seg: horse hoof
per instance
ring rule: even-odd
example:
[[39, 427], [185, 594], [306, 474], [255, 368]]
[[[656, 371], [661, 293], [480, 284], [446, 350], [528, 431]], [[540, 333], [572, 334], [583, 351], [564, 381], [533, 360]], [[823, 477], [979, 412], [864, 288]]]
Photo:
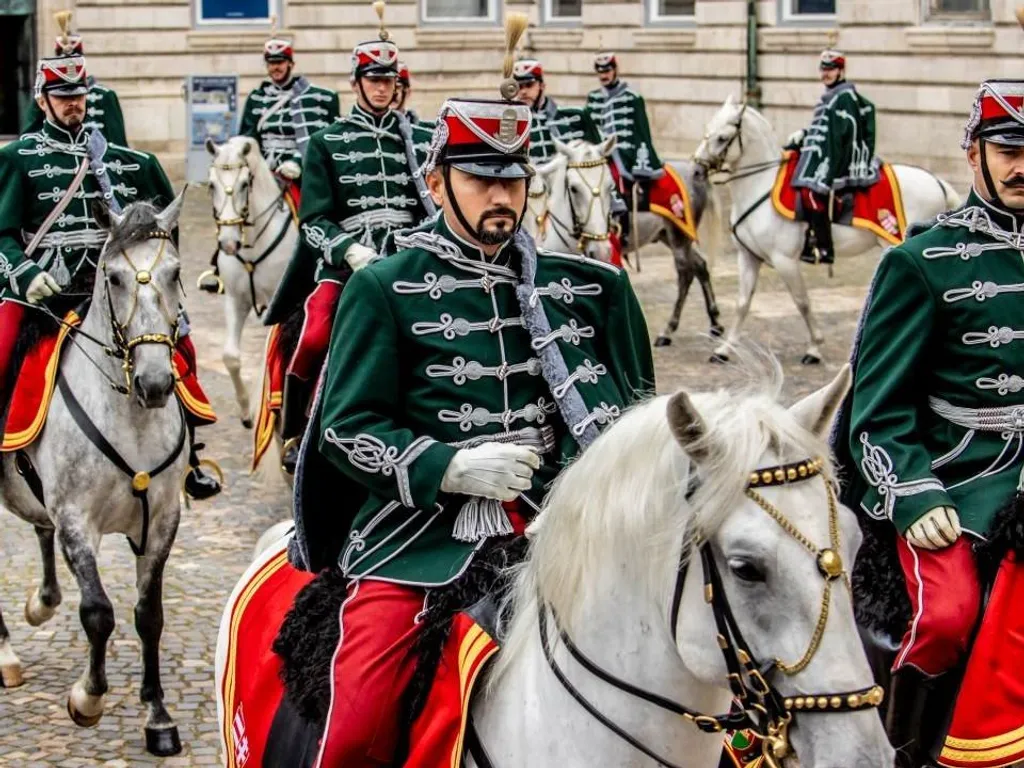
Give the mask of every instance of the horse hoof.
[[656, 348], [666, 347], [671, 345], [672, 341], [671, 337], [663, 335], [657, 337], [655, 341], [653, 346]]
[[176, 755], [183, 751], [177, 727], [173, 726], [158, 728], [145, 727], [146, 748], [149, 753], [159, 757], [168, 757]]
[[0, 666], [0, 687], [9, 688], [15, 688], [21, 686], [24, 681], [22, 670], [20, 664], [12, 664], [10, 665]]
[[801, 360], [801, 364], [807, 366], [813, 365], [817, 365], [821, 363], [821, 358], [815, 355], [809, 354], [805, 354]]
[[67, 711], [73, 722], [78, 726], [84, 728], [89, 728], [94, 727], [98, 724], [102, 717], [103, 713], [102, 709], [96, 714], [91, 716], [83, 714], [76, 709], [70, 696], [67, 703]]
[[715, 352], [709, 359], [709, 362], [713, 364], [725, 364], [729, 362], [729, 358], [727, 354]]
[[710, 327], [709, 332], [710, 336], [714, 338], [720, 338], [724, 336], [725, 330], [723, 326], [716, 323]]
[[56, 606], [48, 606], [39, 599], [38, 592], [33, 592], [25, 603], [24, 616], [27, 623], [33, 627], [39, 627], [51, 619], [56, 614]]
[[254, 424], [252, 418], [243, 418], [241, 421], [243, 427], [248, 430], [253, 428]]

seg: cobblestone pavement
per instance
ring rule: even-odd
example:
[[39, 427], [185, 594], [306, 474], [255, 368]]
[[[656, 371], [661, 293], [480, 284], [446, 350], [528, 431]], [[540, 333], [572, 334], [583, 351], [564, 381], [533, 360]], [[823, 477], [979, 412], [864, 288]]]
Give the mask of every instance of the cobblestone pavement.
[[[216, 638], [223, 603], [247, 563], [260, 532], [289, 513], [288, 493], [277, 474], [255, 479], [248, 474], [251, 435], [239, 423], [229, 380], [220, 359], [222, 316], [221, 301], [190, 288], [212, 252], [213, 229], [204, 192], [190, 194], [183, 226], [184, 275], [203, 381], [222, 419], [218, 425], [199, 432], [208, 456], [219, 460], [227, 474], [227, 488], [219, 498], [185, 511], [165, 580], [166, 625], [163, 640], [163, 681], [169, 707], [180, 728], [184, 749], [180, 757], [159, 761], [146, 754], [143, 739], [143, 712], [138, 700], [141, 671], [138, 641], [133, 628], [134, 568], [129, 548], [122, 538], [107, 538], [100, 560], [101, 573], [119, 622], [111, 640], [107, 667], [110, 686], [104, 718], [96, 728], [85, 730], [74, 727], [65, 710], [68, 691], [85, 664], [87, 644], [78, 619], [78, 593], [62, 561], [58, 567], [65, 600], [56, 617], [38, 630], [28, 627], [21, 618], [25, 598], [41, 576], [36, 539], [30, 527], [4, 512], [0, 517], [0, 601], [25, 671], [25, 686], [0, 692], [0, 766], [133, 766], [159, 763], [169, 766], [221, 764], [212, 681]], [[814, 305], [827, 338], [824, 365], [806, 368], [798, 364], [806, 343], [806, 331], [780, 281], [768, 270], [763, 275], [748, 327], [748, 337], [779, 354], [787, 373], [786, 397], [792, 399], [826, 383], [845, 359], [858, 312], [877, 254], [844, 261], [830, 281], [821, 270], [808, 270]], [[725, 383], [734, 375], [730, 368], [706, 363], [712, 349], [699, 291], [693, 290], [673, 347], [656, 350], [660, 388], [665, 391], [681, 386], [702, 390]], [[654, 335], [662, 329], [675, 295], [675, 278], [667, 252], [651, 249], [644, 257], [642, 274], [633, 275]], [[731, 318], [736, 286], [735, 264], [722, 256], [715, 266], [716, 287], [725, 323]], [[263, 331], [253, 321], [246, 334], [243, 349], [247, 378], [255, 383], [263, 341]]]

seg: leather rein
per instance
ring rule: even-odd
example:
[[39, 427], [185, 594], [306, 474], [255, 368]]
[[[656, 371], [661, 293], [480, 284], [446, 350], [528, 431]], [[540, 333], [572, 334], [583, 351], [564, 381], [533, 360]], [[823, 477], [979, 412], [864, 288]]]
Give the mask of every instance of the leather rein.
[[[542, 227], [547, 220], [551, 221], [559, 235], [568, 245], [572, 240], [576, 241], [577, 250], [582, 251], [585, 243], [595, 241], [599, 242], [608, 241], [611, 235], [610, 228], [602, 233], [585, 231], [584, 224], [589, 220], [595, 204], [600, 204], [601, 186], [604, 180], [604, 174], [609, 173], [607, 159], [601, 158], [597, 160], [567, 162], [567, 172], [575, 170], [586, 184], [582, 171], [586, 169], [602, 167], [602, 174], [596, 187], [587, 186], [589, 198], [585, 217], [580, 217], [575, 207], [571, 194], [566, 194], [572, 218], [571, 227], [553, 214], [545, 201], [543, 210], [538, 213], [533, 211], [538, 228]], [[544, 191], [530, 194], [529, 198], [535, 199], [543, 197], [550, 198], [550, 190], [544, 180]], [[602, 210], [602, 221], [611, 222], [611, 212]]]
[[[559, 640], [573, 659], [588, 673], [621, 692], [688, 720], [706, 734], [748, 729], [761, 739], [765, 768], [780, 768], [783, 760], [793, 753], [788, 734], [797, 712], [824, 714], [852, 712], [880, 707], [885, 691], [877, 685], [853, 691], [822, 693], [783, 698], [771, 680], [776, 671], [793, 676], [806, 668], [818, 650], [828, 620], [832, 586], [841, 579], [849, 589], [849, 579], [840, 557], [837, 502], [831, 484], [825, 479], [829, 508], [830, 547], [819, 550], [785, 516], [754, 489], [809, 480], [821, 474], [824, 463], [818, 459], [756, 470], [748, 479], [746, 494], [783, 529], [814, 556], [824, 584], [820, 615], [805, 654], [791, 665], [776, 658], [761, 662], [756, 659], [734, 616], [709, 541], [696, 542], [702, 566], [705, 600], [711, 607], [717, 631], [717, 640], [727, 668], [727, 680], [734, 699], [734, 709], [727, 714], [707, 715], [614, 676], [587, 657], [560, 625], [554, 611], [541, 600], [538, 619], [542, 649], [549, 667], [561, 686], [588, 714], [626, 743], [664, 768], [684, 768], [657, 754], [603, 713], [578, 690], [557, 663], [548, 624], [549, 612]], [[688, 549], [684, 547], [673, 592], [670, 619], [671, 637], [676, 640], [679, 614], [689, 566]], [[467, 731], [466, 747], [480, 768], [495, 768], [470, 720]]]

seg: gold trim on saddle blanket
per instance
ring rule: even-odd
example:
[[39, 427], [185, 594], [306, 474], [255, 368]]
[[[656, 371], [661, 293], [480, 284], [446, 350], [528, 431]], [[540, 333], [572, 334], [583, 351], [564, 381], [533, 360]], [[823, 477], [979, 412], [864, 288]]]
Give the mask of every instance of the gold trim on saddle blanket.
[[253, 455], [250, 472], [255, 472], [259, 464], [272, 442], [280, 409], [283, 404], [283, 391], [271, 391], [271, 373], [269, 369], [269, 351], [275, 344], [281, 332], [281, 325], [274, 325], [268, 334], [265, 346], [263, 359], [264, 363], [263, 383], [260, 394], [260, 403], [256, 421], [253, 432]]
[[450, 768], [461, 768], [464, 748], [465, 729], [468, 721], [468, 710], [475, 684], [481, 672], [487, 665], [487, 661], [498, 652], [499, 647], [485, 630], [475, 624], [467, 633], [460, 646], [459, 660], [460, 691], [462, 699], [462, 715], [459, 735], [451, 755]]
[[681, 220], [669, 209], [653, 203], [649, 204], [649, 210], [671, 221], [684, 235], [695, 243], [699, 241], [688, 188], [677, 172], [670, 165], [666, 164], [662, 168], [673, 180], [681, 195], [685, 213], [685, 221]]
[[945, 743], [938, 761], [940, 765], [951, 768], [982, 763], [988, 766], [1004, 767], [1017, 764], [1024, 755], [1024, 726], [1004, 734], [982, 739], [969, 739], [947, 736]]

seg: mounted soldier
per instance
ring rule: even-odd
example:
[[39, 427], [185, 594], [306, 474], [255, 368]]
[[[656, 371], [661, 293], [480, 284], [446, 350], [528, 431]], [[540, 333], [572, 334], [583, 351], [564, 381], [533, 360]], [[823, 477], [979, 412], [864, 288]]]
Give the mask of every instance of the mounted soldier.
[[[6, 415], [17, 374], [13, 357], [27, 311], [43, 309], [82, 275], [91, 284], [107, 234], [96, 222], [91, 205], [101, 200], [116, 210], [136, 200], [149, 200], [164, 208], [175, 198], [170, 183], [155, 156], [108, 143], [101, 132], [86, 128], [89, 88], [84, 56], [71, 55], [39, 60], [35, 85], [36, 103], [47, 117], [40, 131], [30, 133], [0, 150], [0, 265], [0, 414]], [[183, 399], [192, 438], [196, 427], [217, 420], [198, 383], [195, 351], [188, 333], [187, 321], [180, 308], [168, 308], [179, 313], [177, 349], [189, 364], [182, 381], [195, 398]], [[220, 492], [220, 484], [201, 470], [195, 440], [185, 487], [190, 497], [203, 500]]]
[[349, 276], [378, 256], [383, 239], [393, 230], [414, 226], [435, 211], [422, 178], [416, 174], [418, 167], [413, 130], [405, 116], [392, 109], [398, 71], [398, 50], [383, 25], [384, 2], [373, 4], [381, 20], [379, 39], [361, 43], [353, 49], [350, 81], [357, 100], [348, 115], [311, 138], [306, 151], [305, 191], [300, 212], [300, 242], [263, 321], [267, 326], [282, 322], [304, 302], [305, 322], [284, 383], [283, 439], [292, 443], [285, 449], [284, 464], [290, 469], [294, 462], [296, 439], [302, 434], [311, 386], [322, 366], [338, 299]]
[[834, 254], [831, 224], [837, 213], [832, 210], [834, 194], [845, 190], [872, 187], [879, 179], [880, 167], [875, 155], [875, 105], [862, 96], [845, 76], [846, 59], [843, 53], [830, 47], [821, 53], [819, 69], [825, 91], [814, 111], [811, 126], [790, 136], [787, 148], [799, 148], [800, 158], [791, 185], [800, 191], [802, 213], [809, 225], [801, 260], [807, 263], [834, 263]]
[[[109, 143], [124, 147], [128, 146], [125, 130], [124, 118], [118, 97], [113, 89], [99, 84], [93, 76], [88, 76], [88, 88], [86, 114], [84, 125], [87, 130], [101, 132]], [[58, 57], [67, 56], [84, 56], [83, 38], [71, 31], [72, 11], [62, 11], [55, 14], [60, 33], [55, 40], [54, 54]], [[34, 102], [31, 107], [22, 133], [37, 133], [42, 129], [46, 118], [44, 111]]]
[[339, 562], [349, 586], [341, 618], [344, 639], [334, 655], [332, 690], [346, 692], [334, 698], [317, 765], [351, 768], [392, 764], [399, 740], [401, 700], [414, 668], [417, 619], [433, 589], [457, 579], [487, 540], [522, 534], [556, 474], [641, 394], [653, 390], [653, 367], [643, 314], [624, 271], [579, 256], [536, 251], [533, 240], [520, 230], [527, 198], [531, 109], [516, 101], [511, 52], [527, 18], [510, 14], [505, 78], [500, 101], [449, 99], [441, 109], [426, 171], [431, 196], [442, 211], [432, 230], [397, 237], [402, 250], [355, 273], [340, 300], [324, 381], [299, 464], [295, 558], [313, 573]]
[[515, 62], [513, 75], [519, 88], [517, 98], [531, 108], [533, 114], [530, 141], [530, 160], [535, 166], [555, 156], [554, 139], [566, 143], [579, 138], [594, 145], [604, 140], [590, 115], [583, 107], [561, 107], [545, 93], [546, 89], [542, 64], [537, 59], [525, 58]]
[[[1022, 654], [1020, 604], [1024, 594], [1020, 533], [1007, 542], [1007, 531], [1018, 531], [1024, 508], [1024, 459], [1021, 454], [1024, 371], [1024, 307], [1017, 298], [1024, 281], [1024, 80], [991, 80], [981, 84], [963, 142], [975, 182], [966, 203], [882, 255], [855, 345], [855, 383], [847, 413], [836, 432], [837, 448], [848, 475], [847, 504], [867, 516], [862, 524], [881, 542], [895, 539], [893, 555], [863, 578], [869, 601], [880, 602], [884, 584], [902, 575], [910, 617], [894, 663], [887, 725], [893, 745], [904, 747], [904, 766], [932, 766], [941, 753], [941, 765], [1010, 765], [1024, 759], [1019, 736], [1024, 725], [1024, 705], [1019, 686], [1019, 660]], [[976, 550], [986, 538], [990, 549], [1003, 542], [990, 567]], [[874, 562], [883, 544], [865, 545], [858, 562]], [[958, 701], [947, 741], [945, 730], [953, 699]], [[874, 615], [892, 615], [892, 609], [881, 608]]]

